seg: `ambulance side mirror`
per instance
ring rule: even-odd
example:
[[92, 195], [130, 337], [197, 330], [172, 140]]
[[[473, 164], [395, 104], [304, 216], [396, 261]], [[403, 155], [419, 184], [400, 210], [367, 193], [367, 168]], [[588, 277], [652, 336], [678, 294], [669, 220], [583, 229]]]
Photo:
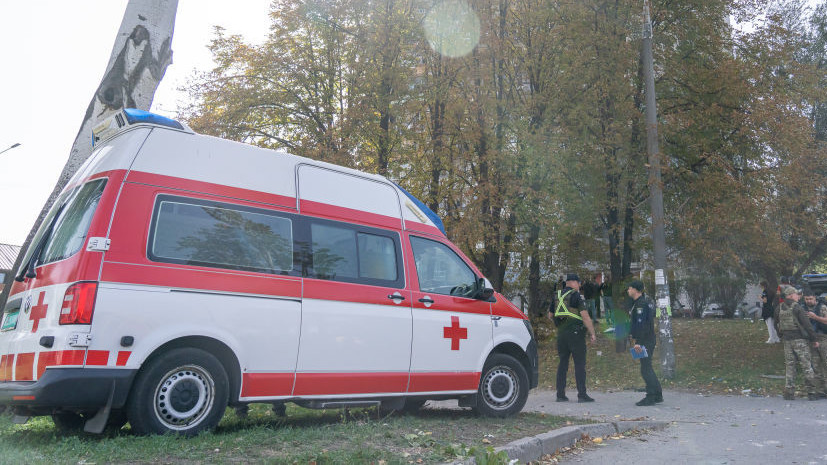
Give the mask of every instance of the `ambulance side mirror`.
[[494, 292], [493, 286], [487, 278], [479, 278], [477, 285], [477, 298], [480, 300], [487, 301], [493, 296]]

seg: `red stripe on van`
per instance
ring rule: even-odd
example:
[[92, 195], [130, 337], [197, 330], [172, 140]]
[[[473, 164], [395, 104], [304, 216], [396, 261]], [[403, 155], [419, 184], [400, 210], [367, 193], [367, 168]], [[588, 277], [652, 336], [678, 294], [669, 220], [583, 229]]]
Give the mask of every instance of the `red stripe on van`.
[[410, 374], [410, 385], [407, 392], [455, 391], [460, 390], [476, 390], [479, 385], [481, 372], [446, 372], [428, 373], [416, 372]]
[[34, 379], [33, 377], [34, 359], [35, 353], [21, 353], [17, 355], [17, 362], [15, 366], [15, 381], [29, 381]]
[[244, 373], [242, 382], [241, 397], [283, 396], [288, 396], [292, 393], [294, 381], [294, 373]]
[[131, 354], [131, 351], [119, 351], [117, 357], [116, 366], [124, 366], [126, 365]]
[[233, 293], [241, 293], [293, 298], [301, 298], [301, 278], [290, 278], [244, 274], [238, 272], [208, 271], [186, 266], [135, 265], [123, 263], [104, 262], [101, 277], [102, 281], [149, 285], [177, 288], [215, 291]]
[[378, 226], [397, 230], [401, 229], [402, 222], [400, 218], [393, 217], [337, 206], [306, 200], [301, 200], [300, 205], [300, 212], [303, 214], [308, 214], [319, 217], [340, 220], [344, 219], [356, 223]]
[[329, 395], [348, 394], [405, 392], [408, 382], [408, 372], [388, 373], [296, 373], [296, 383], [293, 395]]
[[212, 183], [138, 171], [131, 171], [125, 181], [193, 192], [197, 192], [237, 199], [242, 199], [254, 202], [288, 207], [295, 210], [296, 204], [295, 197], [281, 195]]
[[70, 365], [75, 366], [82, 366], [84, 361], [85, 350], [82, 349], [78, 350], [71, 350], [44, 352], [39, 353], [37, 368], [38, 379], [42, 376], [48, 366], [66, 366]]
[[103, 350], [88, 350], [86, 357], [86, 365], [100, 366], [104, 366], [108, 365], [109, 351]]

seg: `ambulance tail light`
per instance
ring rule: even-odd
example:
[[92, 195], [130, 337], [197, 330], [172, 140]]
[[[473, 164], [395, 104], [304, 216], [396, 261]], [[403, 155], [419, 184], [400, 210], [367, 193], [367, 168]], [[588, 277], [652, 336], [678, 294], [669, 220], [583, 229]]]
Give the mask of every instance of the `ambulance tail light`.
[[79, 282], [70, 286], [65, 293], [62, 306], [59, 320], [59, 324], [63, 325], [72, 324], [91, 324], [94, 311], [97, 287], [97, 282]]

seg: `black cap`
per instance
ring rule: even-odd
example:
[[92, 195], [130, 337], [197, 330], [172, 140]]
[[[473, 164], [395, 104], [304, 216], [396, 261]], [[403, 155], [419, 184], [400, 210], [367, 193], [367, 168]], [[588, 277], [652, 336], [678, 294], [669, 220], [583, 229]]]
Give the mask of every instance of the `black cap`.
[[574, 273], [568, 273], [566, 276], [566, 281], [574, 281], [581, 282], [581, 281], [578, 275]]
[[638, 280], [634, 280], [629, 283], [628, 287], [631, 287], [635, 289], [640, 292], [643, 292], [644, 288], [644, 285], [642, 281]]

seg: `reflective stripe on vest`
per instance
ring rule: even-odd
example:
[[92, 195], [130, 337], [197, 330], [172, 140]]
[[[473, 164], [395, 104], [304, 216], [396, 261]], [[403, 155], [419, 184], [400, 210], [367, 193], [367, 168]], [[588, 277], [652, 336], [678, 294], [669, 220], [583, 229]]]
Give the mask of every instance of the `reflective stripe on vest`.
[[570, 294], [574, 290], [570, 290], [561, 296], [561, 290], [557, 290], [557, 297], [558, 303], [554, 313], [554, 317], [572, 317], [581, 321], [584, 319], [579, 315], [575, 314], [569, 311], [565, 305], [563, 299]]

